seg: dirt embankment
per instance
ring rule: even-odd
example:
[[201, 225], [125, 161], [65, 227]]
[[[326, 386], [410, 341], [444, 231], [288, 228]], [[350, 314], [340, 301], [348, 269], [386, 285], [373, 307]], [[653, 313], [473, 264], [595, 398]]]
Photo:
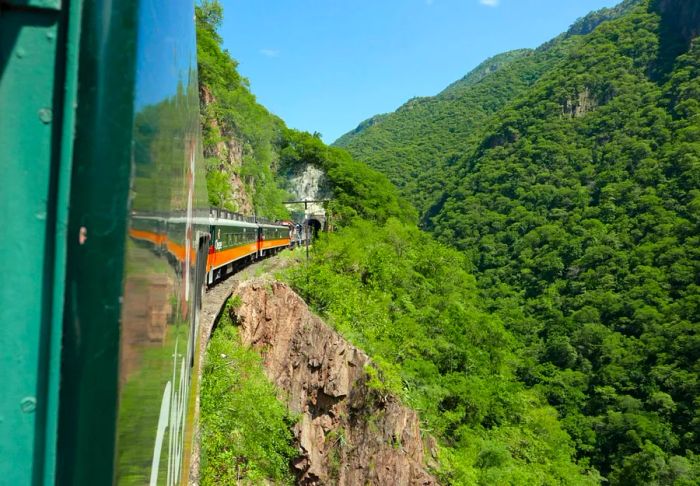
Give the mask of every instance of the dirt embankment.
[[337, 484], [342, 485], [433, 485], [437, 482], [426, 470], [418, 418], [415, 412], [401, 405], [395, 397], [367, 386], [366, 366], [373, 366], [365, 353], [351, 345], [310, 311], [302, 299], [285, 284], [260, 280], [252, 280], [240, 284], [234, 292], [240, 299], [241, 305], [232, 311], [234, 319], [239, 325], [242, 340], [262, 353], [267, 374], [280, 390], [290, 409], [302, 416], [294, 430], [302, 455], [295, 465], [299, 485]]

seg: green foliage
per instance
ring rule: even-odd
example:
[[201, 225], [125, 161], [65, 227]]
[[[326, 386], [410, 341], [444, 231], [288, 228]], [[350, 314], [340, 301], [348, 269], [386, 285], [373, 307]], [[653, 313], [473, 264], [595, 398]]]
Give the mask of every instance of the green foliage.
[[528, 50], [516, 51], [502, 55], [485, 62], [464, 78], [434, 97], [412, 99], [394, 113], [364, 123], [354, 132], [342, 137], [333, 144], [345, 148], [356, 158], [387, 175], [390, 179], [421, 213], [427, 211], [444, 187], [446, 174], [452, 173], [451, 167], [461, 154], [475, 146], [478, 142], [475, 132], [487, 121], [488, 117], [530, 86], [559, 59], [561, 49], [550, 49], [538, 53]]
[[[213, 206], [227, 209], [235, 212], [238, 209], [234, 202], [230, 183], [229, 176], [226, 172], [218, 170], [212, 167], [212, 159], [209, 159], [209, 169], [207, 173], [207, 189], [209, 197], [209, 203]], [[218, 159], [213, 159], [214, 164], [218, 164]]]
[[[195, 110], [184, 110], [183, 106], [195, 107], [198, 102], [196, 83], [188, 83], [187, 85], [179, 84], [174, 95], [155, 104], [144, 105], [135, 113], [134, 128], [133, 167], [135, 181], [132, 187], [130, 204], [133, 209], [142, 212], [161, 212], [175, 209], [184, 210], [188, 206], [187, 192], [173, 182], [182, 178], [182, 161], [191, 159], [193, 147], [187, 143], [174, 144], [172, 140], [194, 140], [199, 130], [199, 120]], [[200, 157], [197, 157], [194, 167], [194, 207], [206, 207], [207, 199], [205, 168]]]
[[329, 208], [340, 225], [348, 223], [358, 216], [381, 223], [393, 216], [404, 221], [416, 221], [415, 211], [406, 201], [399, 197], [396, 190], [384, 175], [353, 159], [345, 150], [326, 146], [318, 136], [294, 130], [285, 130], [281, 154], [283, 170], [288, 170], [302, 163], [311, 164], [323, 170], [331, 185], [333, 193], [333, 200]]
[[[198, 9], [199, 64], [204, 96], [216, 100], [203, 106], [205, 155], [220, 161], [209, 166], [210, 197], [225, 205], [233, 202], [225, 186], [235, 171], [253, 192], [258, 213], [276, 214], [282, 196], [275, 175], [309, 163], [325, 171], [335, 196], [330, 208], [342, 229], [316, 243], [311, 268], [297, 267], [288, 277], [322, 315], [373, 357], [379, 368], [368, 370], [371, 389], [378, 393], [395, 392], [420, 412], [426, 431], [440, 438], [440, 479], [449, 484], [590, 484], [604, 480], [614, 484], [696, 484], [700, 466], [700, 335], [700, 100], [700, 4], [694, 0], [629, 0], [581, 19], [566, 33], [535, 50], [514, 51], [489, 60], [435, 97], [412, 99], [395, 113], [371, 118], [336, 143], [352, 153], [325, 146], [316, 135], [289, 130], [256, 102], [215, 32], [222, 15], [217, 2], [207, 2]], [[441, 241], [462, 251], [451, 250], [411, 226], [417, 216], [387, 180], [415, 205], [425, 226]], [[224, 142], [231, 134], [243, 141], [242, 164], [234, 169], [227, 166], [230, 148]]]
[[598, 476], [573, 462], [573, 442], [557, 421], [557, 413], [539, 393], [529, 390], [518, 381], [517, 343], [500, 321], [480, 310], [475, 280], [463, 269], [469, 266], [463, 255], [438, 243], [415, 227], [391, 217], [382, 225], [357, 218], [334, 234], [325, 235], [314, 245], [311, 265], [294, 267], [287, 276], [292, 283], [322, 315], [347, 337], [371, 355], [378, 368], [367, 367], [369, 389], [382, 395], [392, 391], [420, 413], [424, 430], [441, 439], [440, 475], [449, 484], [595, 484]]
[[221, 4], [216, 0], [208, 0], [196, 8], [198, 59], [204, 154], [208, 159], [207, 183], [211, 205], [238, 211], [240, 197], [231, 190], [232, 179], [239, 178], [245, 183], [245, 192], [252, 195], [252, 203], [257, 214], [275, 219], [286, 219], [289, 215], [282, 202], [290, 198], [284, 189], [283, 175], [301, 164], [311, 164], [323, 170], [330, 183], [334, 199], [329, 209], [341, 224], [358, 216], [383, 221], [390, 217], [397, 217], [407, 220], [416, 218], [414, 210], [407, 202], [399, 198], [396, 190], [383, 175], [354, 160], [343, 150], [327, 147], [318, 135], [287, 129], [283, 121], [267, 111], [250, 92], [248, 80], [238, 75], [236, 62], [222, 47], [222, 40], [217, 31], [223, 15]]
[[[506, 57], [492, 69], [477, 70], [475, 83], [464, 80], [434, 98], [411, 100], [394, 114], [381, 116], [340, 141], [355, 156], [387, 174], [405, 195], [416, 201], [425, 225], [442, 241], [461, 249], [467, 257], [464, 267], [475, 273], [484, 308], [500, 317], [520, 349], [516, 378], [555, 407], [575, 444], [577, 457], [599, 470], [612, 484], [696, 484], [700, 434], [699, 325], [700, 309], [700, 74], [700, 2], [689, 0], [643, 0], [596, 12], [577, 22], [568, 32], [536, 50]], [[501, 461], [497, 447], [487, 461]]]
[[261, 484], [268, 480], [278, 484], [294, 484], [290, 463], [296, 456], [291, 428], [295, 422], [285, 405], [277, 400], [275, 388], [264, 375], [260, 356], [252, 350], [244, 348], [240, 343], [236, 328], [232, 325], [228, 310], [236, 303], [231, 303], [225, 308], [218, 326], [212, 337], [207, 350], [201, 386], [201, 413], [202, 485], [252, 484]]
[[203, 150], [208, 160], [207, 184], [209, 188], [210, 204], [235, 211], [239, 209], [240, 194], [236, 196], [231, 189], [231, 180], [237, 177], [244, 181], [246, 193], [251, 195], [254, 211], [259, 215], [275, 219], [287, 218], [288, 214], [282, 203], [288, 197], [276, 173], [284, 123], [258, 103], [250, 91], [248, 81], [237, 72], [237, 63], [222, 46], [222, 40], [217, 31], [223, 17], [223, 8], [217, 0], [209, 0], [196, 7], [198, 62], [202, 119]]

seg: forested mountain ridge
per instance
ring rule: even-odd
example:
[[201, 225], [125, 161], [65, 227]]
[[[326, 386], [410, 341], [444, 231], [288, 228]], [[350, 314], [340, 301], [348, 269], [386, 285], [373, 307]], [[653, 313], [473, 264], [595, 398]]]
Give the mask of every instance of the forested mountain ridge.
[[459, 97], [461, 91], [467, 89], [503, 67], [511, 62], [533, 53], [532, 49], [519, 49], [499, 54], [489, 58], [480, 64], [461, 79], [451, 84], [437, 95], [439, 97]]
[[[227, 144], [231, 137], [250, 145], [246, 149], [249, 163], [272, 176], [262, 193], [275, 195], [281, 174], [300, 164], [310, 164], [324, 171], [333, 192], [333, 201], [329, 205], [336, 231], [322, 235], [313, 247], [311, 264], [294, 266], [286, 277], [323, 318], [370, 355], [380, 371], [367, 370], [371, 394], [399, 396], [420, 415], [430, 470], [445, 484], [598, 484], [599, 476], [596, 470], [574, 459], [574, 444], [539, 391], [527, 389], [518, 377], [519, 345], [500, 319], [484, 311], [464, 254], [440, 244], [416, 227], [416, 213], [386, 177], [351, 157], [345, 150], [326, 146], [318, 136], [289, 129], [255, 101], [245, 81], [238, 74], [235, 61], [223, 50], [216, 28], [221, 18], [221, 5], [215, 0], [206, 0], [197, 8], [200, 80], [205, 151], [210, 155], [208, 181], [215, 195], [226, 195], [228, 176], [240, 169], [216, 145]], [[254, 483], [288, 477], [285, 463], [287, 434], [277, 406], [270, 402], [270, 392], [260, 395], [259, 373], [251, 372], [250, 352], [240, 354], [234, 336], [223, 335], [225, 351], [215, 351], [213, 356], [236, 354], [243, 368], [230, 368], [214, 388], [216, 401], [209, 409], [212, 428], [203, 431], [205, 484], [221, 484], [233, 477]], [[274, 418], [265, 425], [275, 433], [239, 433], [259, 421], [252, 408]], [[230, 378], [249, 377], [236, 385], [246, 388], [229, 399], [217, 392], [230, 390]], [[382, 409], [373, 414], [354, 417], [371, 428], [381, 422]], [[338, 453], [353, 445], [344, 440], [342, 434], [328, 438]], [[279, 208], [274, 197], [266, 200], [269, 214]], [[402, 447], [400, 432], [392, 438], [391, 447]], [[261, 403], [251, 403], [250, 399], [257, 396]], [[232, 433], [236, 443], [227, 442]]]
[[[529, 56], [514, 60], [474, 85], [469, 92], [493, 83], [499, 89], [500, 76], [545, 53], [556, 56], [512, 95], [498, 98], [498, 107], [484, 117], [481, 105], [469, 111], [480, 119], [476, 126], [453, 106], [439, 107], [453, 118], [434, 123], [434, 110], [406, 118], [404, 108], [344, 143], [351, 153], [387, 174], [407, 196], [414, 198], [428, 228], [443, 241], [465, 251], [487, 308], [502, 318], [524, 350], [517, 374], [522, 382], [545, 395], [576, 444], [576, 457], [600, 471], [611, 484], [698, 484], [700, 444], [700, 72], [700, 2], [692, 0], [631, 1], [601, 16], [605, 21], [595, 26], [586, 21]], [[457, 141], [449, 130], [465, 130]]]
[[281, 203], [286, 198], [276, 174], [276, 168], [279, 162], [279, 146], [282, 132], [285, 128], [284, 122], [258, 103], [254, 95], [250, 92], [248, 80], [237, 72], [237, 63], [222, 47], [222, 40], [217, 30], [223, 18], [223, 9], [219, 2], [204, 2], [196, 8], [197, 48], [203, 150], [207, 165], [207, 184], [210, 205], [246, 214], [256, 214], [272, 218], [286, 216], [286, 210]]
[[284, 121], [259, 104], [250, 89], [248, 80], [238, 73], [237, 62], [222, 46], [223, 42], [218, 30], [223, 18], [223, 8], [217, 0], [203, 0], [196, 10], [199, 87], [203, 151], [207, 165], [207, 186], [210, 205], [246, 214], [278, 219], [289, 215], [282, 201], [290, 198], [285, 189], [287, 182], [284, 177], [298, 164], [311, 164], [323, 170], [335, 195], [331, 209], [336, 219], [348, 221], [357, 215], [383, 221], [391, 216], [410, 222], [417, 218], [410, 204], [400, 198], [397, 191], [384, 175], [355, 160], [344, 150], [326, 146], [318, 136], [288, 128]]
[[582, 41], [581, 36], [591, 31], [601, 23], [620, 16], [640, 1], [627, 0], [615, 8], [606, 8], [592, 13], [574, 23], [569, 30], [535, 50], [521, 49], [497, 55], [485, 61], [461, 79], [453, 83], [436, 96], [411, 99], [394, 113], [378, 115], [360, 123], [356, 129], [340, 137], [333, 145], [345, 148], [355, 157], [387, 175], [423, 215], [444, 188], [445, 175], [451, 172], [453, 162], [462, 154], [472, 149], [479, 140], [478, 134], [487, 120], [537, 81], [539, 77], [564, 58], [570, 47]]
[[[420, 414], [431, 471], [445, 484], [696, 484], [700, 473], [699, 364], [700, 254], [700, 47], [692, 40], [700, 23], [696, 0], [631, 1], [580, 20], [565, 34], [537, 49], [495, 58], [435, 98], [412, 100], [399, 113], [375, 117], [348, 140], [374, 161], [418, 205], [427, 226], [442, 242], [415, 227], [415, 214], [386, 178], [339, 148], [325, 146], [318, 136], [287, 129], [279, 119], [256, 121], [255, 115], [274, 117], [256, 103], [216, 34], [216, 11], [205, 11], [219, 2], [204, 1], [198, 13], [204, 50], [199, 52], [203, 94], [215, 83], [220, 87], [216, 111], [203, 101], [205, 145], [217, 159], [210, 167], [210, 183], [230, 168], [221, 166], [220, 135], [206, 130], [225, 126], [249, 144], [248, 161], [262, 163], [272, 176], [262, 189], [275, 197], [263, 199], [274, 212], [279, 171], [303, 163], [323, 169], [333, 189], [337, 230], [315, 241], [310, 264], [292, 267], [284, 278], [336, 329], [371, 356], [380, 369], [368, 376], [374, 394], [393, 393]], [[250, 457], [232, 455], [223, 443], [223, 462], [253, 468]], [[375, 415], [356, 418], [376, 425]], [[353, 447], [334, 437], [337, 447]]]
[[414, 98], [393, 113], [369, 120], [359, 132], [341, 137], [334, 145], [347, 149], [353, 156], [386, 174], [389, 178], [422, 214], [432, 203], [434, 194], [442, 189], [442, 176], [456, 157], [475, 143], [474, 134], [490, 115], [532, 83], [550, 66], [554, 55], [534, 56], [526, 51], [510, 57], [501, 63], [486, 63], [494, 70], [485, 69], [486, 74], [480, 81], [472, 82], [469, 76], [464, 80], [455, 84], [436, 97]]

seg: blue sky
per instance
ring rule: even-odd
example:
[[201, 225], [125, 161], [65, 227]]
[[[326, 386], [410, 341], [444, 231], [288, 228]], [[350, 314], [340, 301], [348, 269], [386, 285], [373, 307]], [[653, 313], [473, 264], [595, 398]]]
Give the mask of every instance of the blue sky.
[[325, 142], [330, 143], [365, 119], [375, 114], [393, 111], [413, 96], [433, 96], [490, 56], [512, 49], [537, 46], [567, 29], [575, 20], [592, 10], [615, 5], [618, 0], [221, 0], [224, 7], [224, 21], [221, 31], [225, 46], [239, 62], [239, 72], [250, 80], [252, 90], [260, 102], [294, 128], [321, 133]]

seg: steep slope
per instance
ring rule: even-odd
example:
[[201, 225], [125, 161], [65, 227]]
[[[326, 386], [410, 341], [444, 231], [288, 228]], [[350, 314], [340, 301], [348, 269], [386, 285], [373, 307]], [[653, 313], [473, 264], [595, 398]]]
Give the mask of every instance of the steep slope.
[[474, 279], [464, 268], [468, 266], [463, 254], [437, 243], [426, 233], [393, 219], [382, 225], [360, 219], [315, 243], [311, 264], [293, 268], [287, 278], [317, 312], [346, 338], [369, 354], [382, 371], [384, 383], [377, 386], [392, 392], [419, 413], [423, 429], [437, 440], [429, 447], [438, 464], [432, 464], [441, 483], [460, 485], [485, 484], [555, 484], [582, 485], [599, 484], [597, 471], [573, 459], [574, 445], [541, 392], [525, 387], [517, 375], [521, 346], [498, 318], [483, 311]]
[[[339, 230], [315, 243], [310, 264], [296, 267], [286, 277], [315, 310], [378, 365], [380, 372], [369, 380], [377, 390], [391, 393], [418, 411], [423, 427], [438, 440], [430, 446], [435, 476], [446, 484], [597, 484], [600, 471], [611, 484], [696, 484], [700, 476], [698, 415], [700, 339], [698, 335], [700, 194], [700, 50], [697, 45], [698, 3], [694, 0], [632, 1], [587, 18], [544, 47], [499, 58], [433, 98], [413, 101], [398, 114], [378, 116], [346, 141], [366, 150], [359, 140], [376, 132], [376, 151], [391, 148], [393, 155], [380, 164], [407, 195], [414, 194], [431, 229], [446, 243], [458, 246], [463, 252], [443, 246], [414, 226], [414, 214], [385, 178], [340, 149], [327, 147], [315, 136], [281, 128], [272, 149], [275, 170], [294, 172], [294, 167], [308, 163], [323, 170], [333, 191]], [[393, 140], [410, 145], [415, 138], [415, 152], [403, 154]], [[412, 171], [421, 179], [415, 187], [408, 179]]]
[[346, 151], [328, 147], [316, 136], [287, 128], [285, 122], [258, 103], [250, 89], [249, 82], [237, 72], [237, 63], [223, 47], [223, 41], [217, 30], [223, 18], [223, 8], [217, 0], [206, 0], [196, 7], [196, 15], [203, 149], [207, 162], [207, 186], [211, 205], [246, 214], [278, 219], [288, 217], [288, 212], [282, 202], [291, 198], [288, 193], [290, 180], [310, 165], [324, 172], [330, 191], [335, 195], [332, 210], [340, 223], [348, 222], [357, 215], [385, 220], [391, 216], [414, 221], [415, 215], [409, 204], [399, 198], [397, 191], [384, 175], [355, 160]]
[[378, 372], [367, 354], [350, 344], [320, 319], [311, 313], [302, 299], [284, 284], [259, 279], [245, 282], [235, 290], [235, 297], [241, 304], [230, 311], [238, 324], [242, 343], [262, 352], [267, 374], [277, 386], [292, 412], [299, 416], [294, 432], [302, 455], [293, 462], [298, 485], [336, 484], [341, 485], [389, 484], [409, 486], [427, 486], [438, 484], [426, 471], [422, 437], [416, 412], [402, 405], [396, 397], [372, 387], [371, 377]]
[[441, 175], [457, 155], [474, 144], [473, 135], [490, 115], [532, 83], [549, 67], [556, 57], [554, 50], [540, 56], [534, 56], [532, 51], [524, 50], [506, 54], [487, 61], [463, 79], [454, 84], [436, 97], [414, 98], [390, 115], [381, 115], [361, 124], [355, 132], [341, 137], [334, 145], [345, 148], [355, 157], [387, 175], [421, 213], [433, 202], [432, 197], [442, 189]]
[[[578, 459], [595, 467], [613, 484], [693, 484], [700, 475], [700, 439], [698, 401], [700, 394], [700, 307], [700, 84], [700, 3], [694, 0], [658, 0], [626, 3], [601, 17], [606, 21], [596, 26], [583, 22], [545, 48], [559, 50], [558, 59], [491, 115], [478, 131], [465, 133], [471, 143], [450, 146], [442, 152], [451, 162], [442, 177], [448, 184], [437, 203], [425, 211], [428, 227], [443, 241], [463, 249], [473, 264], [484, 300], [492, 311], [500, 315], [526, 351], [517, 375], [526, 385], [545, 394], [559, 412], [576, 445]], [[368, 155], [357, 155], [385, 172], [410, 194], [410, 185], [394, 173], [393, 145], [387, 143]], [[426, 142], [431, 126], [420, 129], [423, 121], [414, 120], [391, 139], [414, 147]], [[404, 168], [407, 177], [425, 177], [429, 161], [421, 157]], [[363, 132], [376, 132], [399, 117], [395, 113]], [[439, 194], [435, 187], [423, 185], [419, 202]], [[495, 81], [502, 68], [474, 86]], [[361, 145], [362, 135], [351, 142]]]
[[444, 181], [449, 179], [454, 161], [477, 144], [482, 127], [491, 116], [528, 89], [546, 72], [567, 56], [567, 52], [582, 41], [580, 35], [589, 32], [602, 22], [620, 16], [629, 10], [639, 0], [627, 0], [618, 7], [595, 12], [579, 20], [565, 33], [535, 50], [524, 49], [508, 52], [488, 59], [460, 80], [452, 84], [435, 97], [413, 98], [393, 113], [376, 116], [363, 122], [353, 131], [340, 137], [333, 145], [345, 148], [355, 157], [387, 175], [390, 179], [414, 205], [422, 216], [444, 189]]
[[206, 1], [196, 7], [197, 45], [203, 149], [207, 162], [207, 182], [210, 205], [249, 215], [255, 214], [272, 218], [286, 217], [286, 209], [281, 205], [286, 196], [276, 175], [276, 170], [279, 159], [279, 143], [282, 132], [285, 128], [284, 122], [258, 103], [250, 91], [248, 81], [238, 74], [236, 62], [222, 46], [222, 39], [217, 31], [223, 17], [223, 9], [217, 1]]

